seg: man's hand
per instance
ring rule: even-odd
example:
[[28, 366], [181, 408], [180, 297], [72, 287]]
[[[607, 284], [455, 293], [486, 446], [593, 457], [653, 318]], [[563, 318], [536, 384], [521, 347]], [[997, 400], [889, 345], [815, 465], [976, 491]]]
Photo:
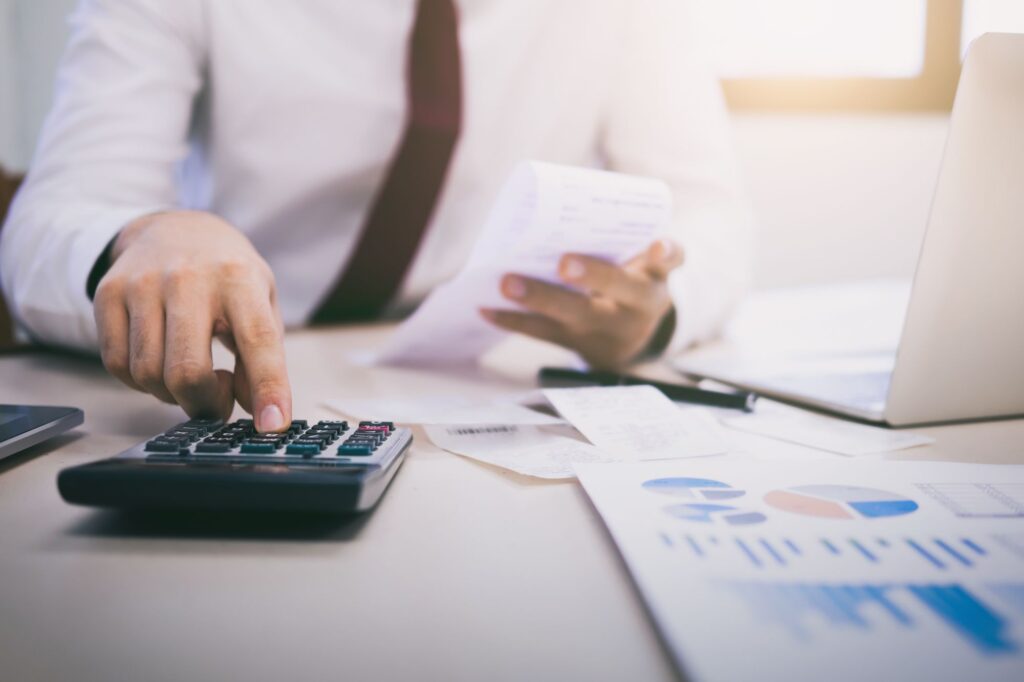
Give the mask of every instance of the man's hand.
[[[102, 360], [109, 371], [128, 386], [182, 406], [190, 416], [229, 417], [236, 397], [242, 407], [254, 415], [259, 431], [282, 431], [291, 422], [291, 396], [283, 349], [283, 327], [277, 306], [274, 279], [269, 267], [244, 235], [221, 219], [206, 213], [177, 211], [146, 216], [126, 227], [115, 240], [111, 253], [112, 265], [97, 287], [94, 303]], [[213, 369], [211, 346], [214, 335], [223, 340], [236, 354], [235, 373]]]
[[559, 266], [559, 276], [576, 291], [516, 274], [506, 275], [501, 282], [502, 294], [531, 312], [521, 312], [487, 309], [481, 311], [484, 317], [502, 328], [540, 338], [575, 350], [590, 364], [597, 367], [616, 368], [633, 360], [645, 349], [672, 305], [666, 282], [669, 273], [683, 262], [683, 250], [669, 240], [659, 240], [651, 245], [646, 252], [620, 267], [602, 260], [578, 254], [568, 254], [562, 257]]

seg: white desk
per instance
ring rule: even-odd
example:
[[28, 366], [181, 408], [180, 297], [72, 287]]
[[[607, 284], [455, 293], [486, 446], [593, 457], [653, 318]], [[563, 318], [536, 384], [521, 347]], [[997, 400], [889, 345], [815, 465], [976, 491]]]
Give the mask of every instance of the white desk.
[[[80, 430], [0, 464], [0, 678], [7, 680], [370, 680], [669, 680], [676, 676], [611, 541], [577, 484], [539, 482], [439, 451], [418, 434], [413, 451], [375, 512], [363, 519], [313, 529], [190, 520], [169, 526], [128, 522], [114, 514], [72, 507], [60, 500], [54, 481], [60, 468], [108, 456], [182, 419], [178, 410], [119, 386], [96, 362], [46, 355], [0, 356], [0, 402], [71, 404], [85, 408], [86, 422]], [[373, 347], [388, 329], [376, 328], [295, 333], [287, 341], [297, 417], [331, 417], [322, 400], [345, 395], [376, 396], [463, 391], [486, 393], [528, 387], [539, 356], [531, 350], [510, 354], [506, 377], [459, 378], [409, 370], [363, 368], [348, 360], [353, 350]], [[935, 446], [896, 453], [902, 457], [1024, 462], [1024, 420], [924, 430], [940, 439]], [[801, 448], [785, 446], [796, 457]]]

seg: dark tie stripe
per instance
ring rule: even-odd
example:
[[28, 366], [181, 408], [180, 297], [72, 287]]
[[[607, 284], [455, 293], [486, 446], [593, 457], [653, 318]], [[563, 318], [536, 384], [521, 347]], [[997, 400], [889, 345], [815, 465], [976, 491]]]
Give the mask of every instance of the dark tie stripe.
[[375, 319], [398, 293], [436, 207], [459, 135], [462, 121], [462, 87], [457, 15], [453, 0], [419, 0], [408, 52], [408, 114], [403, 137], [384, 181], [374, 201], [359, 239], [345, 270], [312, 317], [313, 324]]

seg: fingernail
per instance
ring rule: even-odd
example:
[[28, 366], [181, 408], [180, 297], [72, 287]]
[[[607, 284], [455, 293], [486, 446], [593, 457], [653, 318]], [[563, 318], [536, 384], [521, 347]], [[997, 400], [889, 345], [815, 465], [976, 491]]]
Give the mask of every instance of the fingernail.
[[506, 277], [504, 284], [504, 290], [507, 297], [514, 299], [521, 299], [525, 297], [526, 293], [526, 285], [519, 277]]
[[586, 268], [583, 262], [574, 258], [569, 258], [564, 261], [563, 266], [563, 275], [566, 279], [577, 280], [583, 277], [586, 272]]
[[672, 256], [675, 248], [674, 244], [671, 239], [659, 238], [656, 243], [659, 247], [661, 259], [666, 260]]
[[275, 405], [271, 404], [264, 408], [261, 413], [258, 428], [262, 432], [277, 432], [281, 431], [285, 428], [284, 417], [280, 409]]

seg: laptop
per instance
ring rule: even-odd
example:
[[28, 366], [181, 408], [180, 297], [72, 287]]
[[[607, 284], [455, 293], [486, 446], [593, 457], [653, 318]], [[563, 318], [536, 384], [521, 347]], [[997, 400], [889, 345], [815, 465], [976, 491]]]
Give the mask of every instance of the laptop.
[[81, 409], [70, 407], [12, 405], [0, 405], [0, 460], [54, 437], [83, 423], [84, 416]]
[[892, 351], [830, 357], [809, 353], [805, 358], [763, 358], [750, 362], [731, 362], [725, 357], [683, 356], [675, 366], [687, 375], [710, 379], [795, 404], [892, 427], [1019, 416], [1024, 416], [1024, 34], [987, 34], [974, 41], [966, 57], [953, 108], [947, 142], [929, 220], [896, 348]]

